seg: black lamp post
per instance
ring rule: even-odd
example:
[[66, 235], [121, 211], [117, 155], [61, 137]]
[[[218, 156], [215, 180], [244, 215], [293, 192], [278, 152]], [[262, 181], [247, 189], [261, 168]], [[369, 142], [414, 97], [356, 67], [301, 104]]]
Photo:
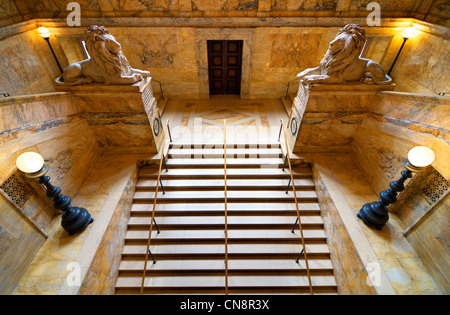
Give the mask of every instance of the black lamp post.
[[393, 63], [388, 72], [389, 77], [391, 73], [401, 52], [407, 40], [415, 35], [416, 31], [417, 30], [413, 27], [407, 27], [403, 32], [403, 42], [393, 62]]
[[22, 171], [27, 179], [37, 179], [39, 183], [44, 185], [47, 191], [46, 196], [53, 200], [54, 206], [57, 209], [63, 211], [61, 225], [71, 236], [75, 233], [80, 232], [85, 229], [88, 225], [94, 221], [94, 220], [86, 209], [77, 207], [71, 207], [71, 198], [61, 194], [61, 188], [54, 186], [50, 183], [50, 177], [45, 175], [49, 170], [48, 164], [45, 164], [44, 159], [38, 153], [32, 152], [27, 152], [22, 154], [17, 158], [16, 163], [18, 169]]
[[396, 202], [397, 200], [397, 194], [405, 189], [404, 183], [407, 179], [412, 177], [412, 172], [423, 172], [434, 160], [435, 156], [432, 150], [423, 146], [418, 146], [409, 151], [407, 160], [403, 160], [402, 165], [407, 169], [401, 172], [401, 178], [396, 181], [390, 183], [390, 189], [380, 192], [380, 198], [378, 201], [367, 203], [362, 207], [357, 215], [366, 225], [373, 227], [379, 230], [386, 224], [389, 219], [389, 216], [387, 206]]
[[63, 70], [50, 43], [49, 39], [50, 35], [51, 35], [49, 30], [47, 28], [43, 27], [39, 27], [37, 31], [38, 31], [38, 34], [46, 40], [48, 44], [56, 62], [62, 74]]

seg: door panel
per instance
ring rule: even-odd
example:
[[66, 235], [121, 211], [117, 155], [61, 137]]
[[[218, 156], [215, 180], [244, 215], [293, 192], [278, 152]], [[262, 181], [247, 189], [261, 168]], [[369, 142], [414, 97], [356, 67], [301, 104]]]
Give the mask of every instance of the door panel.
[[242, 49], [243, 41], [235, 40], [231, 41], [216, 41], [210, 40], [208, 43], [208, 56], [209, 70], [210, 92], [211, 95], [218, 94], [240, 94], [241, 71], [242, 59]]

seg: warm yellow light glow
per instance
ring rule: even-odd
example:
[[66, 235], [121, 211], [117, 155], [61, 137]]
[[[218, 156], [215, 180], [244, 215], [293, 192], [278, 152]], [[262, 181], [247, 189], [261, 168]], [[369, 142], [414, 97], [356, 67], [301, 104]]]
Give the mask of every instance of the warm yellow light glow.
[[16, 165], [18, 169], [25, 173], [35, 173], [39, 171], [43, 168], [45, 162], [44, 161], [43, 157], [39, 154], [35, 152], [27, 152], [22, 154], [18, 157], [16, 161]]
[[435, 154], [434, 153], [430, 148], [423, 146], [417, 146], [410, 150], [408, 154], [408, 159], [411, 164], [417, 167], [426, 167], [432, 164], [435, 158]]
[[38, 34], [42, 37], [45, 38], [49, 38], [50, 36], [50, 32], [47, 28], [43, 27], [39, 27], [37, 30]]
[[408, 39], [412, 37], [416, 34], [417, 30], [413, 27], [409, 27], [405, 29], [402, 34], [404, 38], [408, 38]]

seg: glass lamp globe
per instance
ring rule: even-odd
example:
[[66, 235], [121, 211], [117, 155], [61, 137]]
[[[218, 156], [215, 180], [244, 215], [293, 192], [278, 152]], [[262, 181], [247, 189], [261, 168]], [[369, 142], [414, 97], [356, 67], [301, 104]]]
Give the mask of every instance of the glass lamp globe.
[[45, 163], [43, 157], [39, 154], [35, 152], [27, 152], [22, 154], [18, 157], [16, 161], [16, 165], [20, 171], [24, 172], [25, 173], [35, 173], [40, 171], [43, 167]]
[[405, 29], [402, 34], [404, 38], [407, 38], [408, 39], [414, 36], [415, 35], [417, 30], [413, 27], [409, 27]]
[[39, 27], [37, 30], [38, 34], [42, 37], [45, 38], [49, 38], [50, 36], [50, 31], [45, 27]]
[[418, 146], [411, 149], [408, 153], [408, 159], [411, 164], [417, 167], [426, 167], [430, 165], [434, 162], [435, 156], [434, 152], [429, 148], [425, 146]]

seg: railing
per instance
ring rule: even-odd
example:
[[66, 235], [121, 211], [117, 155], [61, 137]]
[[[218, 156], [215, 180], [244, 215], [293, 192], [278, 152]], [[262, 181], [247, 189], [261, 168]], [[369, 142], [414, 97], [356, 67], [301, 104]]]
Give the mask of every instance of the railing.
[[[157, 180], [156, 183], [155, 195], [153, 205], [152, 215], [151, 219], [148, 239], [146, 251], [142, 280], [140, 293], [142, 296], [144, 289], [145, 281], [147, 269], [148, 260], [148, 256], [151, 255], [154, 265], [156, 262], [150, 250], [151, 237], [153, 229], [153, 224], [154, 222], [157, 229], [159, 235], [159, 230], [155, 220], [155, 213], [159, 187], [160, 181], [162, 187], [161, 177], [161, 173], [163, 162], [165, 165], [165, 157], [164, 152], [165, 146], [166, 134], [164, 131], [163, 136], [161, 155]], [[167, 130], [169, 126], [169, 121], [167, 121]], [[167, 164], [166, 169], [167, 171]]]
[[[294, 232], [295, 227], [298, 222], [302, 244], [302, 249], [296, 261], [298, 264], [301, 255], [304, 255], [307, 274], [309, 285], [310, 290], [310, 294], [313, 295], [313, 292], [311, 279], [309, 265], [307, 257], [307, 253], [305, 243], [299, 209], [294, 180], [291, 163], [286, 133], [286, 129], [284, 125], [283, 120], [281, 120], [281, 128], [284, 133], [285, 144], [286, 156], [285, 164], [288, 160], [288, 164], [290, 173], [290, 182], [286, 191], [286, 194], [291, 183], [292, 185], [293, 193], [296, 206], [297, 215], [297, 219], [293, 229], [291, 232]], [[280, 133], [281, 135], [281, 130]]]
[[160, 81], [154, 80], [152, 77], [152, 82], [155, 82], [159, 84], [160, 88], [161, 96], [162, 100], [164, 100], [164, 96], [163, 92], [162, 83]]
[[224, 201], [225, 217], [224, 215], [225, 223], [225, 294], [228, 295], [228, 240], [227, 229], [228, 231], [227, 222], [227, 164], [226, 159], [227, 155], [226, 148], [226, 120], [224, 120], [224, 194]]
[[294, 82], [298, 81], [300, 79], [295, 79], [289, 82], [288, 83], [286, 92], [285, 99], [286, 100], [288, 99], [289, 91], [291, 83]]

